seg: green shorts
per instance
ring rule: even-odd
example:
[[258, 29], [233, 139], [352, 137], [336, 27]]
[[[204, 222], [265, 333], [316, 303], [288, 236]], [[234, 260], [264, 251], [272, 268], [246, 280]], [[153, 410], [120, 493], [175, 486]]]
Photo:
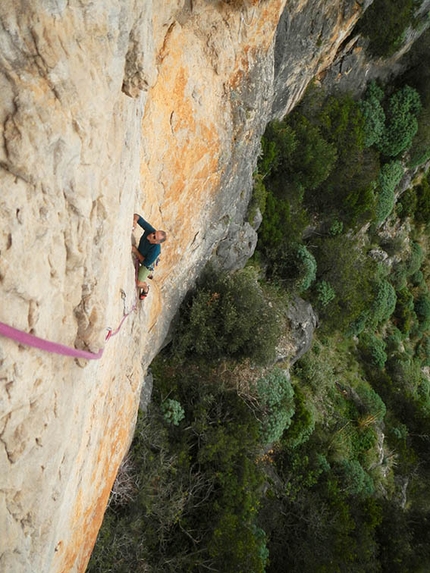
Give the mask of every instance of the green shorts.
[[143, 265], [141, 265], [139, 269], [138, 276], [138, 281], [141, 282], [145, 282], [151, 272], [151, 269], [148, 268]]

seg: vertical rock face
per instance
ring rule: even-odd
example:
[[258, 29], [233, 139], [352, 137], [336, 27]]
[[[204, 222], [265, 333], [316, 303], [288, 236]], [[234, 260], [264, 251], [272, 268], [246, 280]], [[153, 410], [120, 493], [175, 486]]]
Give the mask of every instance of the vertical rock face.
[[[234, 268], [224, 245], [241, 235], [252, 250], [252, 230], [243, 223], [261, 134], [271, 113], [274, 91], [274, 36], [286, 0], [251, 0], [240, 2], [104, 0], [96, 3], [85, 0], [3, 0], [0, 6], [0, 220], [0, 321], [42, 338], [93, 352], [105, 348], [100, 360], [83, 361], [27, 347], [0, 337], [0, 570], [13, 573], [84, 571], [99, 528], [117, 468], [130, 443], [145, 371], [161, 345], [180, 302], [202, 266], [225, 238], [222, 256]], [[108, 326], [115, 329], [136, 301], [131, 243], [139, 237], [130, 235], [133, 211], [169, 233], [148, 299], [127, 317], [117, 335], [105, 341]], [[337, 14], [321, 32], [325, 54], [310, 63], [309, 53], [297, 51], [276, 79], [280, 90], [303, 69], [309, 70], [307, 82], [320, 67], [328, 65], [342, 34], [356, 17], [338, 0], [327, 9], [322, 1], [288, 3], [289, 16], [308, 22], [314, 12]], [[278, 104], [276, 110], [290, 110], [305, 87], [305, 80]]]

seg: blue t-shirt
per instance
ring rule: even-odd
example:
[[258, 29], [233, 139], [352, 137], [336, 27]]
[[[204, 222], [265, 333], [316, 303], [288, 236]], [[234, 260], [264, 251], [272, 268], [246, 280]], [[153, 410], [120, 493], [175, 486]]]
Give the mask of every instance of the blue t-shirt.
[[161, 252], [161, 248], [160, 244], [151, 244], [147, 238], [151, 234], [157, 231], [149, 223], [139, 216], [139, 218], [137, 221], [140, 227], [144, 229], [144, 233], [141, 238], [138, 246], [138, 250], [140, 254], [144, 257], [144, 261], [141, 263], [146, 267], [150, 267], [157, 259]]

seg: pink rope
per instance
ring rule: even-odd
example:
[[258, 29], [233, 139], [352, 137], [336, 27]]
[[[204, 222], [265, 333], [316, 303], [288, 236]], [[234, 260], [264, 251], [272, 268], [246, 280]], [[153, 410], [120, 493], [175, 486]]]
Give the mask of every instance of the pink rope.
[[[101, 358], [105, 348], [101, 348], [96, 354], [91, 352], [74, 348], [58, 343], [46, 340], [10, 326], [0, 321], [0, 335], [15, 341], [20, 344], [36, 348], [48, 352], [76, 358], [81, 358], [93, 360], [97, 360]], [[117, 328], [113, 332], [110, 328], [105, 339], [107, 341], [119, 332], [125, 320], [137, 307], [137, 302], [135, 301], [130, 311], [123, 316]], [[136, 274], [138, 269], [138, 264], [136, 261], [135, 266]]]
[[76, 358], [81, 358], [97, 360], [100, 359], [105, 349], [100, 349], [97, 353], [93, 353], [86, 351], [70, 347], [57, 343], [40, 338], [0, 322], [0, 335], [7, 337], [21, 344], [32, 347], [52, 353], [59, 354]]

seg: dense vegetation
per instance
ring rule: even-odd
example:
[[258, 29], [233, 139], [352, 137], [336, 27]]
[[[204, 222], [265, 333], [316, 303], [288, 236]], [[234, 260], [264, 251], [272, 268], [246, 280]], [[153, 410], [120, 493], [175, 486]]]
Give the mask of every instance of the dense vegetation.
[[[258, 207], [264, 212], [256, 255], [245, 269], [228, 276], [208, 268], [182, 305], [172, 341], [153, 363], [154, 395], [147, 415], [140, 415], [132, 448], [120, 472], [90, 565], [89, 572], [298, 572], [397, 572], [424, 573], [430, 566], [430, 501], [427, 494], [430, 481], [430, 175], [425, 166], [430, 146], [429, 111], [430, 76], [411, 69], [408, 74], [389, 87], [370, 84], [361, 101], [344, 94], [329, 96], [313, 86], [297, 109], [281, 122], [270, 123], [264, 135], [250, 214]], [[273, 361], [289, 330], [284, 311], [295, 294], [308, 299], [320, 315], [312, 349], [294, 364]], [[415, 168], [411, 183], [402, 187], [403, 175]]]

